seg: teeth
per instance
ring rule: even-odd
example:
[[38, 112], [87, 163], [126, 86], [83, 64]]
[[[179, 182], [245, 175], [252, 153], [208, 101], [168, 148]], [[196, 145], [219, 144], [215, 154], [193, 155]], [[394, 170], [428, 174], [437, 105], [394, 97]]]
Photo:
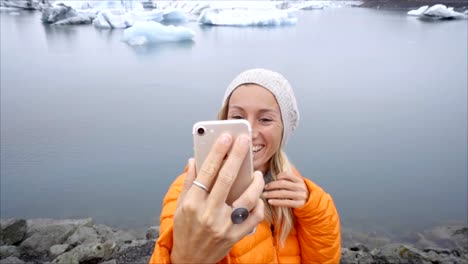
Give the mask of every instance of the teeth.
[[261, 148], [262, 150], [264, 146], [262, 145], [256, 145], [258, 146], [253, 146], [253, 152], [257, 152], [261, 150]]

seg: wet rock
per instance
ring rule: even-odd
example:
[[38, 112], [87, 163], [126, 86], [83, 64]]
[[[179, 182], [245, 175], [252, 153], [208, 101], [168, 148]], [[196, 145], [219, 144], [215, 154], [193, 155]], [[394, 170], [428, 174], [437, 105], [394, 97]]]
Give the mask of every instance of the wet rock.
[[341, 257], [341, 262], [342, 264], [355, 263], [372, 263], [374, 262], [373, 257], [365, 246], [359, 245], [359, 246], [348, 248], [342, 248]]
[[[108, 260], [101, 263], [99, 264], [117, 264], [117, 261], [114, 259], [110, 259], [112, 260]], [[149, 262], [144, 262], [147, 263]]]
[[150, 227], [147, 231], [146, 235], [146, 239], [150, 240], [153, 239], [158, 239], [159, 235], [159, 226], [154, 226]]
[[134, 246], [129, 246], [123, 249], [121, 249], [116, 259], [118, 263], [148, 263], [149, 258], [153, 252], [155, 241], [151, 240], [142, 240], [134, 244]]
[[4, 246], [0, 246], [0, 259], [3, 259], [12, 256], [16, 257], [20, 257], [20, 252], [16, 246], [6, 245]]
[[13, 256], [3, 259], [0, 260], [0, 264], [24, 264], [25, 262], [18, 258]]
[[74, 227], [85, 226], [89, 227], [93, 227], [93, 222], [92, 218], [76, 219], [57, 219], [43, 218], [40, 218], [36, 219], [31, 219], [26, 221], [27, 223], [27, 236], [29, 236], [33, 233], [42, 230], [44, 227], [62, 225], [69, 225]]
[[23, 219], [5, 219], [0, 221], [0, 236], [1, 244], [12, 245], [14, 245], [23, 240], [26, 234], [27, 226], [27, 222]]
[[83, 226], [92, 226], [92, 218], [80, 219], [75, 220], [69, 219], [60, 220], [52, 219], [39, 219], [27, 220], [27, 230], [26, 239], [20, 244], [20, 248], [27, 257], [31, 259], [41, 258], [42, 259], [47, 256], [50, 248], [54, 245], [64, 244], [67, 239], [73, 234], [78, 227]]
[[132, 242], [132, 241], [137, 239], [136, 235], [135, 235], [130, 232], [129, 232], [122, 230], [114, 230], [111, 228], [107, 226], [103, 225], [95, 225], [94, 228], [98, 235], [102, 240], [102, 241], [106, 241], [108, 240], [116, 242], [119, 246], [127, 243], [127, 244]]
[[[44, 253], [47, 253], [51, 246], [61, 244], [74, 232], [75, 228], [73, 225], [54, 225], [50, 226], [45, 226], [35, 232], [32, 233], [30, 237], [29, 237], [21, 243], [20, 248], [24, 251], [29, 251], [31, 254], [28, 255], [44, 255]], [[32, 254], [37, 253], [39, 254]]]
[[109, 259], [112, 255], [117, 244], [108, 241], [104, 243], [91, 243], [80, 245], [74, 248], [70, 251], [62, 254], [53, 260], [52, 263], [61, 264], [78, 264], [84, 262], [95, 262], [97, 263]]
[[71, 245], [65, 244], [59, 244], [61, 245], [56, 245], [52, 246], [49, 250], [49, 256], [53, 258], [54, 258], [64, 253], [70, 246]]
[[79, 226], [71, 236], [67, 239], [66, 243], [75, 246], [79, 244], [93, 243], [102, 242], [98, 235], [98, 234], [94, 228], [86, 226]]
[[431, 263], [430, 258], [427, 254], [419, 250], [412, 246], [403, 244], [392, 243], [381, 248], [373, 250], [372, 253], [377, 259], [384, 261], [384, 263]]

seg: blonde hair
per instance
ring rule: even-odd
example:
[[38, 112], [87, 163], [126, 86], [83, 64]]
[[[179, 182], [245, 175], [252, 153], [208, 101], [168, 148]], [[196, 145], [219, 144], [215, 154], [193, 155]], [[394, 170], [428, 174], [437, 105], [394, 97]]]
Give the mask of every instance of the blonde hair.
[[[294, 224], [295, 218], [293, 214], [292, 209], [288, 207], [283, 207], [273, 206], [269, 204], [266, 200], [262, 198], [265, 204], [265, 212], [266, 220], [275, 227], [273, 231], [277, 241], [280, 246], [284, 246], [284, 244], [289, 234], [294, 228]], [[283, 150], [283, 145], [282, 143], [278, 150], [274, 154], [271, 159], [270, 162], [269, 170], [273, 179], [273, 180], [277, 180], [277, 175], [282, 172], [292, 172], [292, 166], [288, 159], [286, 154]], [[223, 105], [218, 114], [218, 120], [226, 120], [228, 117], [228, 104], [230, 97], [230, 95], [225, 101]]]

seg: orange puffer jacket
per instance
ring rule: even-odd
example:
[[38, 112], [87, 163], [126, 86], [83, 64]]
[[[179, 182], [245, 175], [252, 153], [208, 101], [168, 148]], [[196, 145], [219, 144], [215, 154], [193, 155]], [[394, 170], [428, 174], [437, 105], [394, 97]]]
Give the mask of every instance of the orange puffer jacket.
[[[339, 217], [331, 196], [323, 191], [318, 185], [303, 177], [310, 194], [308, 201], [303, 207], [293, 210], [295, 217], [295, 229], [289, 235], [283, 248], [276, 244], [276, 240], [271, 231], [270, 224], [264, 221], [259, 224], [255, 233], [245, 237], [235, 244], [229, 253], [220, 263], [335, 263], [339, 263], [341, 254], [340, 226]], [[164, 263], [170, 263], [170, 254], [173, 244], [173, 219], [177, 204], [178, 197], [182, 189], [186, 171], [176, 179], [169, 189], [164, 199], [162, 212], [160, 218], [160, 236], [155, 245], [154, 251], [150, 260], [149, 264]], [[295, 169], [294, 171], [298, 177], [302, 177]]]

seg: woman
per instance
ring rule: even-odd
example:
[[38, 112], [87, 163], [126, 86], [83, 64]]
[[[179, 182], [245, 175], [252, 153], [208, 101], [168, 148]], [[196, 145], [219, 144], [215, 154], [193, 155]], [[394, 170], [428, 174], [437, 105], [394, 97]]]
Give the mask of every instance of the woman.
[[[302, 177], [299, 173], [289, 162], [283, 148], [288, 138], [298, 125], [299, 114], [295, 97], [289, 82], [279, 73], [263, 69], [252, 69], [242, 73], [233, 80], [226, 90], [219, 119], [245, 119], [250, 122], [252, 129], [252, 139], [245, 136], [238, 137], [234, 142], [229, 134], [221, 135], [203, 164], [195, 164], [191, 158], [185, 172], [176, 179], [165, 196], [160, 221], [160, 235], [149, 263], [340, 263], [340, 228], [339, 217], [331, 197], [309, 179]], [[255, 171], [252, 182], [247, 190], [230, 207], [224, 202], [252, 140], [254, 167]], [[249, 213], [244, 222], [236, 222], [230, 215], [238, 212], [232, 208], [245, 208]], [[223, 158], [231, 148], [231, 153], [223, 164]], [[201, 166], [197, 176], [195, 166]], [[213, 186], [210, 191], [206, 186]]]

